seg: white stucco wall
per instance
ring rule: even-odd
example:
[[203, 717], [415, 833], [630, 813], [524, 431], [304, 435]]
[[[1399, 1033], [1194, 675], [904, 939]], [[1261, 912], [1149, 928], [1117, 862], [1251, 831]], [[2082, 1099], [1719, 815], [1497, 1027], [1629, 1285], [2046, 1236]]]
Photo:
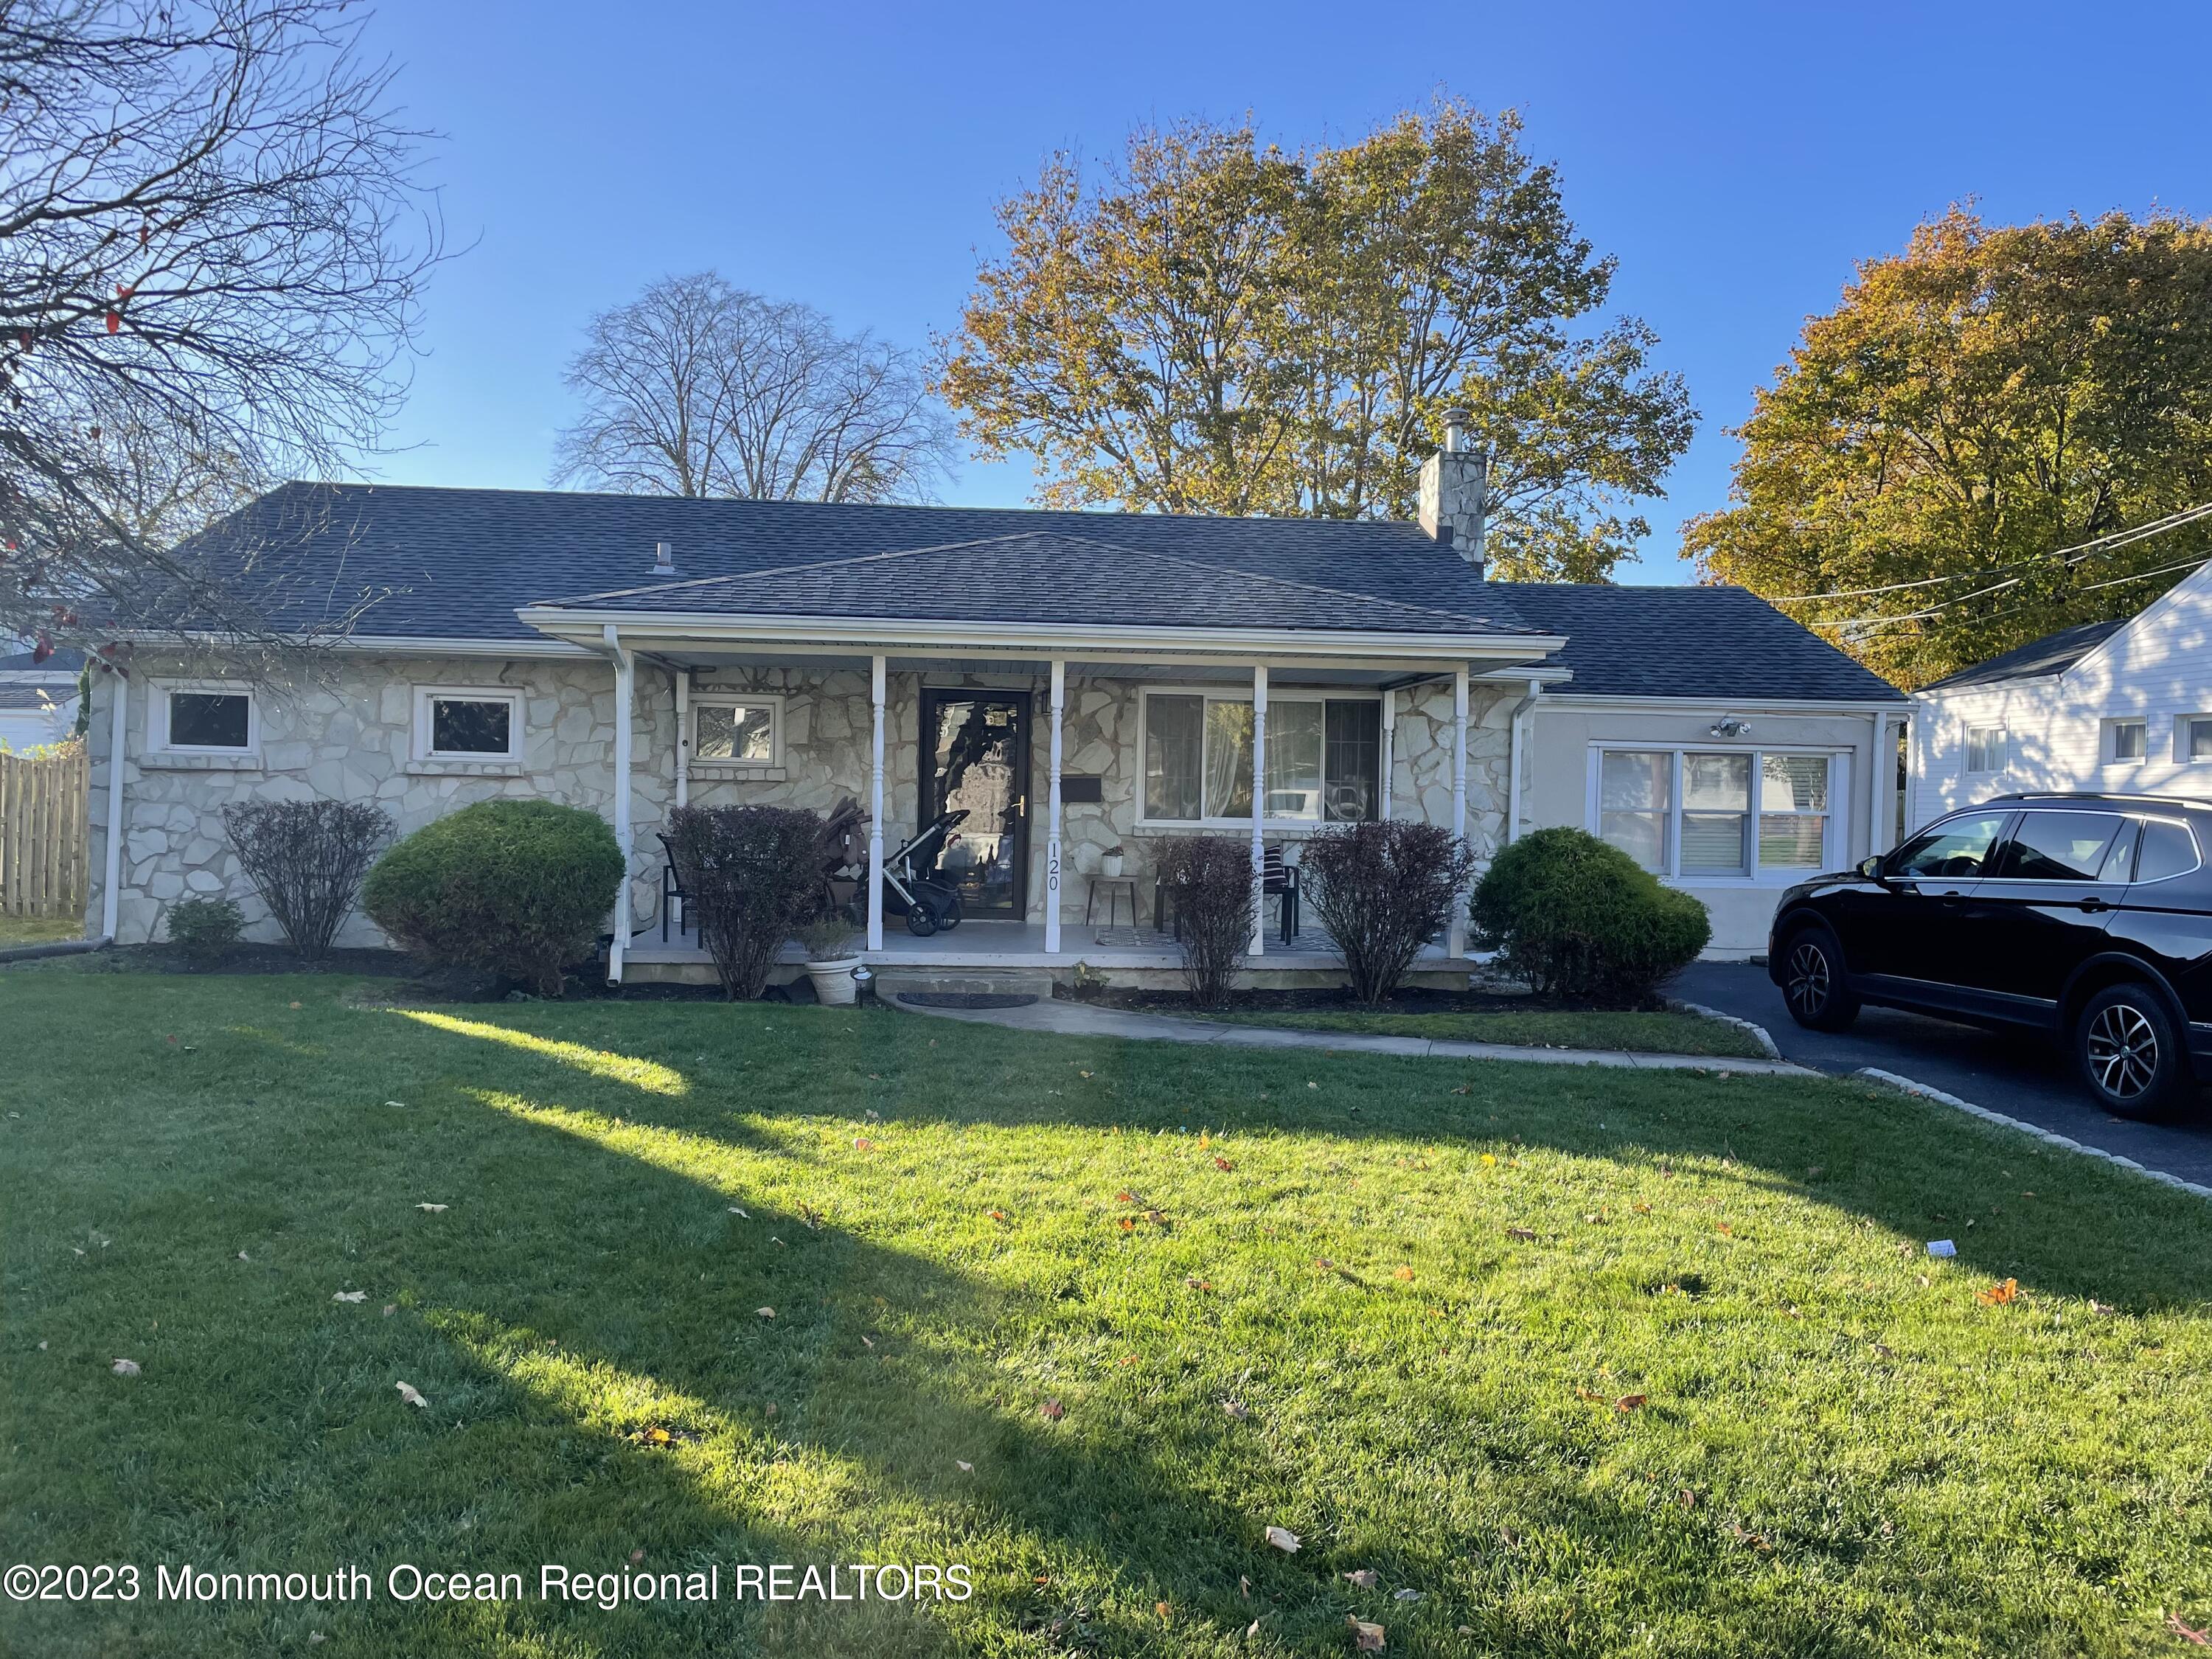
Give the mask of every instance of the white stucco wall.
[[[1652, 703], [1591, 703], [1547, 695], [1534, 705], [1529, 716], [1522, 829], [1564, 825], [1599, 832], [1591, 797], [1591, 755], [1598, 746], [1680, 748], [1706, 752], [1765, 749], [1832, 751], [1846, 757], [1848, 781], [1832, 802], [1828, 866], [1841, 868], [1868, 856], [1874, 803], [1869, 788], [1881, 791], [1886, 827], [1893, 817], [1893, 749], [1885, 748], [1881, 765], [1870, 765], [1875, 738], [1873, 713], [1820, 714], [1764, 709], [1748, 704], [1666, 707]], [[1778, 895], [1805, 872], [1729, 878], [1684, 878], [1671, 883], [1705, 902], [1713, 921], [1711, 957], [1739, 957], [1764, 951]], [[1725, 715], [1749, 722], [1750, 731], [1734, 740], [1714, 738], [1709, 728]], [[1902, 704], [1888, 717], [1893, 722], [1905, 712]]]

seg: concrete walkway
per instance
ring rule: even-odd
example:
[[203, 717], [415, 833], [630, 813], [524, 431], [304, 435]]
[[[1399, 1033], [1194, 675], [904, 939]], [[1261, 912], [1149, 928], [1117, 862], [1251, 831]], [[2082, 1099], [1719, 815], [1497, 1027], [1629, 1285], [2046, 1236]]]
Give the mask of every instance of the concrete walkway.
[[1788, 1062], [1741, 1058], [1557, 1048], [1242, 1025], [1131, 1011], [1059, 1000], [1042, 1000], [1026, 1006], [1003, 1008], [953, 1008], [918, 1006], [893, 999], [893, 1006], [908, 1012], [1060, 1035], [1285, 1049], [1324, 1050], [1416, 1057], [1514, 1061], [1559, 1066], [1594, 1066], [1633, 1069], [1724, 1071], [1733, 1074], [1810, 1077], [1819, 1073]]

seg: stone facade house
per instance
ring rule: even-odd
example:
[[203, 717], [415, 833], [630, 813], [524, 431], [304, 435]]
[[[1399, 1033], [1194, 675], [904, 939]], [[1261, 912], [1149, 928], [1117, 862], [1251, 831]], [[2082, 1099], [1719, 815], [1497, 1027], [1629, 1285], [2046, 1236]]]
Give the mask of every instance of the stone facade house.
[[[212, 641], [122, 637], [93, 677], [93, 932], [127, 942], [161, 938], [167, 907], [185, 894], [229, 894], [247, 908], [250, 937], [275, 937], [224, 842], [219, 808], [235, 799], [330, 797], [380, 802], [404, 831], [487, 796], [543, 796], [605, 812], [630, 853], [632, 878], [609, 921], [611, 976], [696, 976], [707, 960], [663, 896], [659, 831], [672, 805], [728, 802], [868, 808], [878, 861], [942, 810], [968, 813], [936, 864], [967, 907], [959, 928], [921, 939], [871, 903], [867, 948], [877, 957], [1139, 972], [1173, 965], [1149, 872], [1160, 836], [1202, 830], [1250, 842], [1256, 867], [1329, 823], [1392, 814], [1452, 826], [1484, 854], [1538, 823], [1587, 823], [1709, 902], [1722, 951], [1753, 951], [1786, 881], [1863, 856], [1883, 818], [1881, 756], [1901, 701], [1889, 688], [1762, 603], [1733, 588], [1574, 588], [1487, 580], [1480, 553], [1483, 463], [1455, 438], [1424, 470], [1419, 523], [1351, 523], [306, 484], [276, 489], [210, 534], [269, 585], [262, 611], [301, 643], [296, 665], [250, 674]], [[1249, 962], [1255, 975], [1329, 973], [1335, 959], [1310, 925], [1286, 940], [1272, 908]], [[1457, 926], [1419, 964], [1431, 974], [1465, 973], [1468, 947]], [[380, 942], [359, 916], [340, 942]], [[1102, 879], [1115, 848], [1133, 882]]]

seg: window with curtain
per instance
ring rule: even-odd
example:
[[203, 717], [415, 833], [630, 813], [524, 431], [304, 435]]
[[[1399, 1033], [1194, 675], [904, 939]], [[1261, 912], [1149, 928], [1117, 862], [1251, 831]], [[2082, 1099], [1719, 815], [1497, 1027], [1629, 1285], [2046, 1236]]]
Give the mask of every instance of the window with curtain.
[[1683, 874], [1741, 874], [1746, 868], [1746, 840], [1750, 815], [1751, 757], [1742, 753], [1686, 754], [1682, 757], [1683, 783], [1680, 869]]
[[2008, 730], [2002, 726], [1967, 726], [1966, 732], [1966, 771], [1970, 774], [1991, 774], [2003, 769], [2008, 760]]
[[1761, 754], [1759, 865], [1761, 870], [1817, 870], [1824, 864], [1829, 810], [1830, 757], [1825, 755]]
[[1625, 851], [1646, 869], [1664, 874], [1669, 866], [1668, 829], [1672, 802], [1672, 753], [1664, 751], [1605, 750], [1601, 757], [1600, 784], [1600, 834], [1604, 840]]
[[[1267, 704], [1264, 819], [1285, 824], [1361, 821], [1373, 817], [1379, 797], [1380, 704], [1375, 700], [1274, 694]], [[1144, 817], [1153, 823], [1251, 819], [1254, 710], [1250, 699], [1192, 693], [1156, 693], [1145, 696]]]

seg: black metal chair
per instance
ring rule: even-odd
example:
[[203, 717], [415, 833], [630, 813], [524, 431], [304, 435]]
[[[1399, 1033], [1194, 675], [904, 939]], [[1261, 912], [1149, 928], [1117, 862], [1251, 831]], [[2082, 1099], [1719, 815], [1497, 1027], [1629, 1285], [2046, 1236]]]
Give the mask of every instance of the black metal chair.
[[656, 836], [664, 850], [664, 866], [661, 874], [660, 894], [660, 918], [663, 945], [669, 943], [672, 916], [672, 901], [684, 902], [688, 896], [683, 889], [667, 837], [665, 834]]
[[[1301, 927], [1298, 866], [1286, 863], [1281, 846], [1278, 845], [1263, 848], [1261, 891], [1262, 903], [1267, 896], [1278, 897], [1280, 939], [1286, 945], [1295, 942]], [[1159, 880], [1155, 886], [1154, 927], [1169, 931], [1176, 939], [1182, 939], [1182, 923], [1174, 884]]]

